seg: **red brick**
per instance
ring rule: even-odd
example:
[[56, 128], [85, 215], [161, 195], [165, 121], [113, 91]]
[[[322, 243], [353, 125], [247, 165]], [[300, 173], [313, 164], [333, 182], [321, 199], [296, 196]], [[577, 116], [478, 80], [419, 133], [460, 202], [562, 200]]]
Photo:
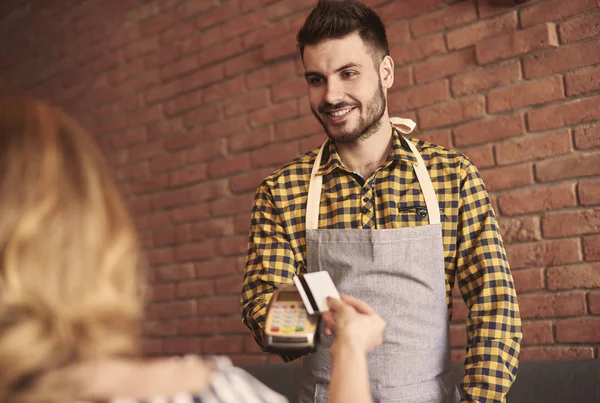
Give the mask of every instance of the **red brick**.
[[231, 235], [233, 232], [233, 224], [230, 218], [222, 218], [199, 222], [190, 226], [191, 239], [195, 241], [206, 240], [216, 237], [221, 237], [225, 235]]
[[176, 189], [178, 190], [163, 191], [160, 193], [152, 195], [151, 199], [151, 203], [153, 210], [160, 210], [178, 206], [186, 204], [189, 202], [189, 198], [185, 189]]
[[501, 234], [503, 239], [506, 244], [540, 240], [541, 236], [540, 219], [536, 216], [527, 216], [529, 217], [511, 218], [500, 217], [498, 220]]
[[259, 148], [273, 142], [273, 135], [270, 127], [264, 127], [260, 129], [247, 132], [240, 132], [239, 134], [232, 136], [229, 140], [229, 150], [234, 153], [244, 151], [246, 151]]
[[576, 147], [579, 149], [585, 149], [592, 148], [600, 146], [600, 124], [596, 124], [592, 125], [579, 127], [574, 130], [574, 136]]
[[534, 183], [532, 164], [522, 164], [483, 170], [482, 169], [481, 174], [484, 179], [487, 189], [487, 190], [492, 192], [501, 190], [510, 189], [532, 184]]
[[536, 51], [559, 46], [556, 31], [556, 26], [551, 23], [539, 25], [519, 31], [483, 40], [476, 44], [475, 49], [476, 59], [478, 63], [482, 65], [527, 54]]
[[512, 269], [531, 267], [551, 266], [576, 262], [580, 261], [580, 243], [578, 239], [566, 239], [559, 240], [507, 245], [506, 248], [510, 264]]
[[206, 124], [213, 123], [219, 120], [221, 113], [220, 108], [215, 105], [208, 105], [196, 109], [189, 112], [184, 116], [184, 123], [185, 127], [189, 129], [200, 125], [204, 128]]
[[172, 118], [168, 120], [162, 120], [149, 125], [146, 128], [149, 139], [154, 140], [165, 137], [170, 136], [174, 134], [180, 133], [184, 131], [183, 118]]
[[255, 50], [231, 59], [225, 62], [225, 71], [228, 76], [236, 75], [244, 72], [258, 68], [263, 66], [262, 55], [261, 50]]
[[150, 165], [151, 172], [155, 174], [160, 173], [166, 172], [182, 167], [185, 163], [185, 152], [179, 152], [177, 153], [173, 153], [166, 156], [156, 158], [151, 160]]
[[510, 137], [518, 136], [524, 133], [525, 130], [522, 115], [507, 115], [509, 116], [493, 117], [459, 126], [453, 129], [454, 137], [454, 141], [457, 146], [461, 146], [485, 143]]
[[386, 28], [389, 46], [393, 47], [393, 45], [407, 42], [411, 40], [408, 21], [396, 21], [387, 25]]
[[211, 211], [214, 217], [231, 215], [237, 213], [246, 213], [252, 210], [252, 204], [254, 197], [254, 193], [249, 193], [242, 195], [238, 196], [228, 197], [216, 200], [211, 203]]
[[171, 12], [162, 13], [147, 20], [140, 24], [140, 31], [143, 36], [150, 36], [154, 34], [158, 33], [174, 25], [179, 22], [179, 16], [175, 12], [171, 11]]
[[590, 311], [590, 313], [595, 314], [600, 314], [600, 291], [593, 291], [588, 294], [588, 303]]
[[547, 269], [547, 279], [548, 289], [553, 290], [561, 290], [579, 288], [579, 289], [592, 288], [600, 288], [600, 263], [592, 263], [588, 264], [583, 264], [559, 267], [555, 267]]
[[454, 5], [418, 17], [411, 20], [411, 31], [416, 38], [430, 33], [444, 30], [455, 26], [462, 25], [466, 23], [477, 19], [477, 14], [474, 2], [460, 2]]
[[198, 315], [209, 315], [230, 314], [239, 310], [239, 294], [234, 296], [222, 296], [207, 298], [200, 299], [197, 301], [198, 307]]
[[200, 353], [200, 339], [193, 337], [179, 337], [175, 338], [165, 338], [163, 342], [163, 352], [168, 355], [173, 355], [178, 354], [183, 355], [187, 354]]
[[240, 154], [233, 156], [228, 156], [222, 159], [211, 162], [208, 167], [208, 174], [210, 178], [230, 176], [235, 173], [241, 172], [250, 169], [251, 166], [249, 154]]
[[238, 36], [262, 27], [265, 23], [264, 10], [259, 10], [228, 20], [223, 26], [223, 38], [226, 39], [230, 37]]
[[294, 99], [283, 103], [272, 105], [266, 108], [251, 113], [248, 118], [249, 124], [253, 127], [274, 123], [278, 121], [294, 118], [298, 116], [298, 101]]
[[150, 104], [170, 98], [182, 92], [182, 85], [180, 81], [174, 81], [151, 89], [146, 92], [145, 97], [146, 103]]
[[406, 19], [426, 13], [428, 11], [437, 9], [443, 5], [443, 0], [407, 0], [400, 2], [393, 2], [381, 7], [378, 11], [378, 13], [381, 17], [386, 25], [394, 21]]
[[323, 132], [323, 128], [314, 116], [311, 115], [289, 121], [277, 123], [275, 127], [275, 135], [277, 139], [282, 141], [304, 137], [308, 135]]
[[[247, 49], [265, 45], [270, 41], [286, 35], [290, 32], [289, 24], [289, 20], [281, 20], [266, 27], [262, 28], [246, 33], [242, 38], [243, 46]], [[261, 10], [263, 14], [265, 13]], [[264, 14], [263, 19], [264, 21]]]
[[600, 204], [600, 179], [594, 179], [586, 181], [581, 181], [578, 186], [578, 194], [581, 205], [589, 205]]
[[512, 272], [512, 274], [516, 290], [519, 295], [523, 293], [540, 290], [545, 288], [544, 277], [543, 269], [527, 269], [525, 270], [516, 270]]
[[553, 344], [554, 341], [552, 321], [524, 321], [522, 325], [523, 325], [523, 336], [522, 345], [534, 345]]
[[192, 199], [196, 204], [190, 206], [180, 207], [172, 211], [171, 214], [172, 218], [175, 223], [181, 223], [192, 222], [208, 218], [210, 215], [210, 209], [208, 203], [198, 204], [196, 200]]
[[200, 164], [198, 165], [188, 166], [183, 169], [171, 172], [169, 176], [169, 185], [172, 187], [177, 187], [200, 181], [201, 181], [207, 178], [207, 168], [206, 164]]
[[107, 73], [108, 79], [111, 84], [117, 84], [125, 80], [142, 73], [144, 70], [144, 65], [141, 59], [137, 59], [125, 65], [112, 70]]
[[529, 360], [561, 360], [584, 359], [589, 359], [594, 358], [594, 349], [591, 347], [541, 347], [537, 348], [522, 348], [520, 354], [520, 359], [524, 361]]
[[448, 148], [454, 148], [453, 144], [450, 130], [437, 130], [435, 131], [429, 131], [416, 133], [415, 136], [425, 141], [427, 141], [433, 144]]
[[543, 158], [570, 153], [573, 149], [571, 142], [571, 137], [569, 131], [565, 130], [547, 134], [521, 137], [520, 138], [499, 143], [495, 145], [497, 162], [501, 165]]
[[549, 238], [561, 237], [573, 235], [594, 234], [600, 232], [600, 208], [595, 208], [577, 212], [570, 212], [547, 215], [542, 218], [542, 229], [544, 237]]
[[276, 85], [271, 88], [271, 97], [274, 102], [278, 102], [292, 98], [296, 98], [305, 95], [307, 92], [307, 83], [303, 77], [297, 77], [291, 81], [287, 81]]
[[192, 110], [203, 104], [203, 94], [199, 91], [195, 91], [190, 93], [180, 96], [165, 103], [164, 106], [165, 114], [170, 117], [178, 114]]
[[175, 247], [174, 253], [174, 257], [176, 261], [188, 261], [208, 259], [215, 256], [214, 247], [214, 242], [211, 240], [207, 241], [194, 243], [183, 244]]
[[263, 58], [265, 61], [269, 61], [288, 56], [294, 55], [297, 51], [296, 44], [297, 44], [295, 35], [287, 34], [274, 40], [269, 42], [269, 46], [263, 46]]
[[220, 2], [213, 0], [199, 2], [195, 0], [187, 0], [181, 4], [176, 4], [182, 2], [178, 0], [175, 0], [171, 7], [177, 5], [176, 10], [179, 15], [186, 17], [190, 17], [210, 9], [216, 6]]
[[225, 3], [209, 11], [203, 13], [199, 15], [196, 19], [196, 24], [199, 29], [202, 29], [214, 26], [221, 22], [232, 18], [240, 14], [241, 14], [240, 0], [233, 0]]
[[463, 98], [439, 105], [435, 105], [418, 110], [418, 113], [421, 129], [438, 127], [455, 124], [461, 122], [475, 119], [485, 115], [485, 98], [482, 96], [471, 96], [473, 97]]
[[588, 317], [584, 318], [578, 318], [559, 320], [556, 323], [556, 338], [558, 342], [567, 343], [595, 343], [600, 342], [600, 317]]
[[478, 92], [482, 92], [491, 88], [496, 88], [521, 80], [521, 69], [518, 61], [511, 61], [498, 65], [494, 65], [455, 76], [451, 78], [451, 86], [453, 95], [460, 95], [473, 94]]
[[[250, 227], [250, 221], [247, 215], [240, 215], [235, 217], [234, 226], [235, 233], [242, 234], [248, 234]], [[256, 188], [261, 180], [259, 178], [257, 182], [253, 182], [254, 186], [248, 186], [250, 191]], [[232, 187], [233, 189], [233, 184]]]
[[420, 63], [415, 66], [415, 79], [417, 83], [421, 83], [456, 74], [457, 73], [461, 73], [477, 65], [476, 64], [475, 55], [473, 49], [467, 47], [467, 49], [455, 51], [446, 55], [434, 57]]
[[154, 244], [156, 246], [160, 246], [173, 245], [184, 242], [188, 242], [190, 239], [188, 226], [183, 225], [183, 226], [169, 228], [165, 229], [155, 230], [153, 234]]
[[[180, 53], [183, 55], [195, 55], [202, 51], [207, 52], [209, 47], [222, 42], [223, 38], [222, 27], [218, 26], [204, 30], [198, 34], [188, 37], [186, 40], [179, 43]], [[239, 42], [237, 38], [236, 38], [228, 43], [234, 43]], [[195, 33], [198, 31], [195, 28]]]
[[250, 73], [246, 77], [246, 82], [249, 89], [254, 89], [259, 87], [266, 86], [285, 80], [287, 78], [293, 78], [295, 74], [295, 64], [291, 61], [283, 61], [283, 62], [270, 66], [268, 66], [260, 70]]
[[207, 181], [193, 186], [189, 188], [190, 200], [194, 202], [208, 200], [213, 200], [228, 194], [228, 183], [227, 179], [220, 179], [218, 180]]
[[299, 156], [298, 142], [293, 141], [284, 143], [270, 145], [257, 150], [253, 151], [251, 155], [252, 167], [263, 167], [273, 165], [282, 164], [290, 161]]
[[132, 44], [126, 47], [124, 50], [125, 57], [129, 60], [157, 51], [161, 48], [157, 36], [143, 39]]
[[140, 129], [135, 129], [116, 136], [112, 139], [112, 146], [115, 148], [121, 148], [130, 146], [136, 144], [145, 142], [147, 139], [147, 132], [145, 128], [138, 128]]
[[156, 303], [156, 310], [158, 318], [164, 318], [183, 317], [192, 315], [196, 314], [196, 301], [187, 300], [185, 301], [176, 301], [160, 303]]
[[[244, 192], [255, 191], [264, 178], [265, 178], [272, 172], [272, 168], [263, 168], [265, 169], [254, 170], [248, 173], [243, 174], [230, 178], [230, 183], [231, 191], [235, 193], [240, 193]], [[249, 224], [248, 216], [242, 216], [244, 222], [244, 226]], [[236, 227], [236, 232], [240, 231], [240, 229]], [[242, 231], [247, 233], [247, 228]]]
[[450, 325], [450, 341], [452, 347], [465, 347], [467, 343], [467, 339], [466, 330], [465, 326], [461, 324], [462, 325]]
[[146, 159], [162, 154], [164, 151], [164, 143], [161, 139], [153, 142], [140, 144], [133, 146], [130, 150], [129, 157], [130, 161], [134, 161]]
[[146, 320], [143, 324], [143, 334], [147, 336], [172, 336], [177, 335], [177, 319], [167, 319], [165, 320]]
[[243, 48], [242, 43], [240, 38], [234, 38], [226, 42], [216, 44], [206, 49], [199, 53], [197, 58], [199, 68], [213, 63], [230, 57], [242, 52]]
[[[216, 333], [237, 333], [245, 335], [248, 335], [248, 329], [243, 323], [239, 314], [235, 314], [231, 316], [222, 316], [218, 318], [216, 329]], [[240, 278], [236, 276], [237, 280], [238, 288], [237, 292], [239, 292], [239, 286]]]
[[494, 166], [495, 164], [493, 148], [493, 145], [489, 144], [488, 145], [476, 146], [461, 150], [473, 163], [473, 164], [479, 168], [486, 168]]
[[293, 14], [297, 11], [314, 6], [313, 2], [310, 0], [282, 0], [266, 8], [266, 15], [263, 10], [263, 14], [270, 20], [274, 20]]
[[149, 107], [134, 113], [130, 114], [128, 118], [128, 126], [133, 127], [140, 125], [144, 125], [151, 122], [158, 120], [162, 117], [162, 112], [161, 108], [158, 104], [157, 106]]
[[150, 301], [155, 301], [153, 302], [172, 300], [174, 297], [174, 286], [171, 284], [151, 284], [148, 291]]
[[208, 317], [203, 318], [196, 318], [182, 319], [178, 321], [178, 334], [185, 336], [200, 335], [207, 335], [214, 334], [216, 331], [217, 325], [216, 327], [217, 320], [216, 318]]
[[453, 315], [452, 322], [459, 322], [464, 321], [467, 319], [469, 312], [467, 307], [463, 300], [460, 298], [454, 298], [453, 301]]
[[542, 294], [535, 294], [521, 295], [519, 298], [519, 306], [522, 319], [533, 318], [548, 318], [563, 317], [583, 315], [586, 313], [586, 300], [584, 292], [566, 292], [564, 293]]
[[201, 349], [204, 354], [224, 354], [239, 353], [243, 352], [243, 344], [244, 336], [216, 336], [207, 338], [201, 340]]
[[600, 41], [590, 41], [582, 43], [564, 46], [554, 50], [523, 58], [523, 66], [524, 76], [529, 79], [540, 77], [563, 72], [590, 65], [600, 63]]
[[222, 81], [216, 84], [212, 85], [204, 90], [204, 102], [208, 103], [220, 100], [243, 93], [245, 89], [245, 84], [244, 77], [237, 77], [224, 81]]
[[160, 34], [160, 42], [162, 46], [171, 46], [175, 43], [183, 39], [188, 38], [192, 36], [197, 32], [197, 28], [193, 23], [180, 21], [177, 25], [168, 29], [164, 31]]
[[228, 117], [234, 116], [245, 112], [249, 112], [266, 107], [268, 104], [268, 92], [265, 90], [258, 90], [229, 100], [225, 105], [225, 111]]
[[140, 215], [136, 215], [135, 219], [135, 223], [138, 230], [143, 230], [155, 228], [159, 227], [163, 227], [170, 224], [170, 220], [168, 212], [154, 212], [148, 214]]
[[[207, 261], [196, 263], [196, 276], [202, 278], [220, 277], [227, 274], [238, 273], [244, 266], [243, 258], [237, 257], [233, 258], [217, 258]], [[233, 309], [239, 309], [239, 299], [238, 301], [238, 308]]]
[[221, 158], [225, 157], [227, 153], [227, 148], [225, 139], [208, 142], [206, 141], [199, 145], [195, 147], [188, 150], [186, 156], [189, 163], [201, 162], [210, 161]]
[[571, 154], [567, 156], [542, 161], [536, 164], [536, 179], [541, 182], [554, 181], [564, 179], [586, 176], [591, 176], [600, 174], [600, 164], [597, 163], [600, 156], [600, 151], [595, 152]]
[[501, 194], [498, 199], [501, 213], [509, 216], [514, 215], [556, 210], [577, 205], [577, 200], [575, 190], [575, 184], [566, 183], [552, 186], [539, 187], [535, 187], [531, 189], [519, 190]]
[[528, 123], [530, 131], [537, 131], [581, 123], [594, 120], [600, 119], [600, 96], [590, 97], [544, 107], [528, 112]]
[[464, 362], [466, 358], [466, 352], [464, 348], [459, 350], [455, 349], [451, 349], [451, 358], [452, 362], [455, 362], [464, 363]]
[[224, 75], [224, 64], [218, 64], [212, 66], [201, 69], [194, 72], [194, 73], [187, 76], [183, 79], [183, 85], [186, 90], [190, 90], [204, 87], [210, 84], [216, 83], [223, 79]]
[[391, 48], [390, 52], [396, 66], [399, 66], [416, 61], [422, 60], [433, 56], [442, 54], [447, 52], [443, 34], [438, 34], [409, 42], [405, 45]]
[[[205, 297], [209, 296], [214, 295], [215, 291], [214, 286], [212, 280], [195, 280], [191, 281], [187, 281], [178, 283], [175, 291], [177, 298], [188, 298]], [[192, 267], [192, 273], [194, 273], [193, 266]]]
[[[394, 89], [400, 89], [405, 88], [413, 85], [413, 78], [412, 67], [409, 67], [403, 68], [396, 68], [394, 74]], [[309, 112], [309, 110], [306, 111]]]
[[575, 1], [551, 0], [532, 5], [531, 7], [524, 8], [520, 13], [522, 27], [526, 27], [545, 22], [558, 20], [596, 8], [598, 5], [597, 0], [581, 0]]
[[[219, 278], [215, 280], [215, 287], [219, 295], [232, 294], [239, 294], [241, 289], [242, 276], [239, 274], [234, 276], [226, 277]], [[247, 242], [244, 242], [244, 246], [246, 246]], [[244, 236], [245, 240], [248, 237]]]
[[171, 265], [164, 267], [158, 268], [155, 270], [156, 280], [162, 282], [177, 281], [186, 280], [194, 278], [195, 274], [194, 267], [192, 264], [184, 264], [182, 265]]
[[491, 37], [510, 33], [517, 30], [518, 25], [517, 12], [515, 11], [492, 19], [482, 20], [461, 28], [456, 29], [446, 34], [446, 38], [449, 49], [453, 50], [462, 48], [473, 45], [480, 41]]
[[547, 103], [556, 100], [564, 98], [564, 94], [563, 81], [561, 76], [554, 76], [549, 78], [491, 91], [488, 95], [488, 112], [493, 113], [535, 105]]
[[155, 69], [173, 61], [179, 58], [181, 51], [179, 47], [169, 47], [167, 48], [163, 48], [158, 51], [144, 56], [140, 59], [144, 62], [143, 63], [145, 70]]
[[175, 150], [188, 149], [189, 147], [199, 143], [204, 140], [202, 130], [192, 130], [180, 134], [169, 137], [165, 140], [165, 148], [171, 151]]
[[584, 94], [600, 90], [600, 67], [590, 67], [566, 74], [565, 79], [566, 83], [567, 95], [571, 96]]
[[[220, 238], [215, 241], [215, 251], [217, 255], [227, 257], [238, 255], [245, 255], [247, 250], [248, 242], [248, 235], [240, 235], [238, 236], [232, 236]], [[220, 290], [219, 293], [223, 293]]]
[[317, 148], [321, 146], [325, 140], [324, 134], [318, 134], [308, 137], [304, 138], [300, 140], [300, 149], [303, 153]]
[[595, 12], [595, 13], [579, 16], [569, 20], [561, 24], [559, 30], [562, 42], [565, 43], [579, 40], [594, 36], [600, 35], [600, 12]]
[[400, 112], [414, 109], [441, 101], [450, 99], [450, 95], [447, 80], [442, 80], [418, 86], [413, 86], [409, 88], [398, 91], [391, 92], [389, 95], [389, 104], [394, 106], [394, 111]]

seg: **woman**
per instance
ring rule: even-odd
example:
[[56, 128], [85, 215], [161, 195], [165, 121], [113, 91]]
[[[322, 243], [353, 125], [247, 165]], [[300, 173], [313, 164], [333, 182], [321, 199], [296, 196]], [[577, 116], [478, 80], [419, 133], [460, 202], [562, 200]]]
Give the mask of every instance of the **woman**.
[[[198, 358], [145, 360], [139, 357], [138, 333], [142, 319], [144, 274], [141, 270], [135, 229], [112, 175], [92, 137], [64, 113], [37, 100], [25, 99], [0, 100], [0, 271], [0, 401], [13, 403], [96, 402], [205, 402], [283, 401], [282, 397], [269, 390], [224, 358], [205, 360]], [[366, 402], [371, 401], [365, 354], [380, 343], [385, 323], [371, 308], [349, 296], [343, 296], [342, 301], [330, 301], [331, 311], [324, 316], [327, 332], [336, 335], [331, 351], [334, 363], [330, 396], [330, 402]], [[342, 356], [345, 366], [339, 365]]]

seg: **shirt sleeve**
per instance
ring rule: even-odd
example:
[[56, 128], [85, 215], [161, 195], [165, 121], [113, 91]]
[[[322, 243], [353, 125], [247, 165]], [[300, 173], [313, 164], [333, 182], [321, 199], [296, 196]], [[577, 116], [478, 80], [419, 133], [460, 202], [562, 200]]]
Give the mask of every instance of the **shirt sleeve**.
[[[267, 305], [275, 289], [282, 284], [293, 283], [293, 277], [298, 271], [297, 263], [290, 245], [289, 237], [284, 229], [272, 196], [267, 186], [263, 184], [257, 190], [251, 215], [251, 223], [241, 299], [241, 309], [243, 322], [252, 332], [257, 343], [264, 350], [262, 331], [265, 321]], [[281, 357], [287, 362], [297, 357]]]
[[462, 174], [458, 222], [458, 232], [457, 279], [460, 292], [469, 310], [469, 314], [466, 323], [467, 340], [465, 366], [465, 373], [461, 383], [463, 394], [463, 402], [506, 402], [505, 397], [517, 374], [522, 330], [517, 297], [507, 257], [495, 215], [486, 189], [478, 170], [472, 163], [468, 162]]

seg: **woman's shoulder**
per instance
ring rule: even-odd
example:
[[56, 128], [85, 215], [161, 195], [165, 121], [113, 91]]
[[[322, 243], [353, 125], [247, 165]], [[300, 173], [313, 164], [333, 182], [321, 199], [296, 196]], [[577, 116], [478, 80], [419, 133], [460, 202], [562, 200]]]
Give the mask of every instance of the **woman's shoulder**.
[[[234, 366], [229, 358], [225, 356], [208, 357], [201, 359], [196, 356], [187, 356], [174, 360], [178, 365], [168, 370], [169, 377], [175, 377], [179, 390], [169, 387], [166, 393], [160, 393], [153, 388], [155, 393], [142, 399], [125, 397], [113, 399], [109, 403], [231, 403], [251, 403], [255, 402], [276, 403], [287, 403], [288, 401], [285, 397], [272, 390], [241, 368]], [[161, 383], [168, 380], [163, 378], [166, 372], [161, 375], [155, 372], [151, 377], [159, 377], [164, 379], [154, 379]], [[145, 381], [155, 381], [152, 378]]]

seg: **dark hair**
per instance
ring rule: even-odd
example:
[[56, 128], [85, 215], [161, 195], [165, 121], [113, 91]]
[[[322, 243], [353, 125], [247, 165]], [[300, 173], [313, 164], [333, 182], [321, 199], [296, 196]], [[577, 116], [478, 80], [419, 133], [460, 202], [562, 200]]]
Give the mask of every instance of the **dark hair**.
[[306, 45], [312, 45], [330, 39], [339, 39], [356, 32], [371, 49], [374, 56], [378, 54], [382, 57], [389, 54], [389, 49], [385, 27], [379, 15], [373, 10], [357, 0], [319, 0], [318, 4], [311, 12], [297, 35], [298, 47], [302, 56]]

